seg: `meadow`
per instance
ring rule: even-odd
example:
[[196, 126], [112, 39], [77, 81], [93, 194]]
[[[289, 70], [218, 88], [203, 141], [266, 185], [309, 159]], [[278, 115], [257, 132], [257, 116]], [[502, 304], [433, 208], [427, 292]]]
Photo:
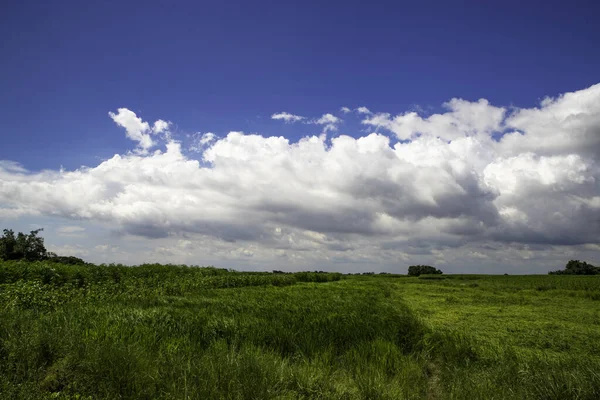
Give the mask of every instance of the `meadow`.
[[154, 265], [131, 267], [117, 265], [83, 266], [18, 261], [0, 262], [0, 398], [5, 399], [596, 399], [600, 398], [600, 276], [494, 276], [464, 275], [407, 277], [403, 275], [346, 275], [314, 272], [294, 273], [245, 273], [215, 268]]

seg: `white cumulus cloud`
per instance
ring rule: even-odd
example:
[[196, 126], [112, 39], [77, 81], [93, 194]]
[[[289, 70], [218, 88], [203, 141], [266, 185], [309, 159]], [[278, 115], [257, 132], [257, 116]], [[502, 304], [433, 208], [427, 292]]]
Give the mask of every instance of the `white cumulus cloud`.
[[399, 114], [394, 117], [388, 113], [377, 113], [369, 116], [361, 122], [367, 125], [384, 128], [392, 132], [401, 140], [414, 139], [417, 134], [422, 135], [439, 137], [446, 140], [451, 140], [463, 137], [481, 134], [488, 135], [500, 129], [506, 109], [490, 105], [488, 101], [484, 99], [474, 102], [458, 99], [453, 99], [443, 105], [448, 111], [442, 114], [435, 114], [425, 118], [414, 112]]
[[127, 137], [132, 140], [138, 142], [138, 151], [142, 154], [147, 153], [149, 149], [155, 146], [156, 142], [152, 139], [151, 134], [156, 134], [166, 132], [169, 127], [169, 123], [162, 120], [157, 120], [151, 130], [149, 123], [144, 121], [140, 118], [132, 111], [126, 108], [118, 108], [117, 113], [109, 112], [109, 115], [117, 125], [125, 128]]
[[156, 134], [162, 133], [168, 131], [170, 124], [169, 122], [160, 119], [156, 121], [155, 122], [153, 126], [152, 132]]
[[[288, 123], [292, 123], [301, 121], [306, 124], [322, 125], [324, 132], [337, 130], [337, 125], [343, 120], [329, 113], [324, 114], [319, 118], [308, 119], [304, 117], [284, 112], [272, 114], [271, 118], [275, 120], [282, 120]], [[342, 107], [342, 111], [346, 108]]]
[[300, 116], [292, 114], [285, 112], [279, 112], [281, 113], [276, 113], [271, 116], [272, 119], [277, 120], [282, 120], [286, 122], [287, 123], [291, 123], [300, 121], [305, 120], [305, 117]]
[[330, 131], [336, 131], [337, 129], [337, 124], [339, 124], [342, 120], [339, 118], [329, 113], [323, 114], [320, 118], [312, 120], [311, 123], [319, 125], [322, 125], [325, 132]]
[[207, 146], [218, 138], [218, 136], [210, 131], [205, 133], [197, 133], [191, 136], [193, 142], [188, 149], [193, 152], [202, 152]]
[[[232, 132], [220, 138], [211, 132], [192, 135], [200, 160], [185, 156], [180, 143], [168, 139], [164, 151], [146, 152], [155, 145], [150, 135], [155, 129], [124, 107], [109, 115], [139, 144], [140, 152], [117, 155], [95, 166], [71, 170], [31, 172], [15, 162], [0, 161], [0, 216], [12, 214], [55, 217], [67, 221], [84, 221], [108, 225], [112, 230], [135, 237], [154, 238], [161, 243], [151, 255], [163, 259], [188, 260], [201, 253], [220, 260], [243, 259], [312, 263], [321, 261], [333, 264], [415, 262], [457, 264], [480, 263], [484, 260], [492, 265], [503, 265], [526, 257], [541, 263], [581, 251], [594, 252], [600, 230], [600, 151], [600, 85], [545, 100], [536, 108], [512, 109], [492, 105], [486, 100], [453, 99], [445, 104], [445, 113], [422, 116], [415, 112], [366, 114], [362, 124], [379, 128], [392, 134], [374, 133], [360, 137], [341, 135], [326, 142], [325, 137], [309, 136], [294, 142], [284, 137]], [[307, 121], [333, 131], [342, 120], [329, 113]], [[158, 121], [153, 125], [162, 131], [169, 127]]]

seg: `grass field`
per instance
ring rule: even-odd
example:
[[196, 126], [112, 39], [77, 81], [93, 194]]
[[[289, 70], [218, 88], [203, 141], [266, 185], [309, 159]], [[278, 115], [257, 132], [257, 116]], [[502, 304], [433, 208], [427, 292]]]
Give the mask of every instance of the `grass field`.
[[274, 274], [237, 272], [220, 269], [149, 265], [137, 267], [52, 265], [41, 263], [0, 262], [0, 399], [314, 399], [600, 399], [600, 276], [422, 276], [417, 278], [394, 275], [352, 276], [321, 273]]

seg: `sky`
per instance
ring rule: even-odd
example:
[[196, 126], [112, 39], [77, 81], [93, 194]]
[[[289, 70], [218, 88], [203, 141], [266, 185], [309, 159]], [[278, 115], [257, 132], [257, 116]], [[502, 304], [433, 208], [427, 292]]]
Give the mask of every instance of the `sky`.
[[66, 0], [58, 2], [24, 1], [4, 5], [0, 17], [0, 227], [23, 231], [42, 227], [47, 249], [61, 254], [78, 256], [93, 262], [138, 264], [144, 262], [183, 263], [249, 270], [315, 270], [404, 273], [410, 264], [431, 264], [447, 273], [541, 273], [562, 268], [570, 258], [600, 264], [600, 29], [600, 3], [587, 1], [419, 2], [285, 2], [108, 1], [92, 5]]

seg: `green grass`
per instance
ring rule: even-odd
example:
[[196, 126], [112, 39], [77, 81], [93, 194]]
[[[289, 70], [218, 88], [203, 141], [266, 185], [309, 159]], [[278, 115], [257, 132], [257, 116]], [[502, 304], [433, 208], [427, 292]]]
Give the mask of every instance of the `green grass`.
[[382, 399], [600, 399], [600, 277], [556, 276], [445, 276], [441, 279], [399, 278], [395, 275], [351, 276], [321, 273], [272, 274], [235, 272], [221, 269], [150, 265], [135, 267], [113, 266], [74, 266], [0, 262], [0, 398], [47, 399]]
[[600, 278], [592, 276], [448, 276], [442, 281], [414, 280], [397, 288], [416, 315], [432, 332], [449, 332], [469, 339], [479, 359], [468, 367], [454, 370], [443, 381], [447, 381], [446, 392], [460, 399], [468, 391], [476, 398], [562, 398], [600, 398]]

